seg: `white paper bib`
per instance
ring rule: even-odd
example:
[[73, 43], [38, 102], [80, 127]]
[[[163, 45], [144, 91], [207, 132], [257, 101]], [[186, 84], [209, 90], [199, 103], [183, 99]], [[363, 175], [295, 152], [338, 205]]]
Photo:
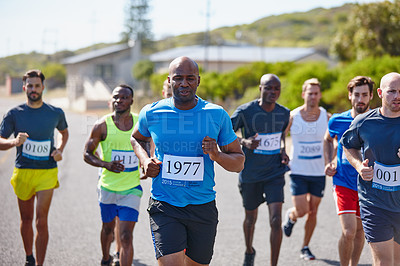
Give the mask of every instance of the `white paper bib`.
[[259, 145], [254, 151], [254, 153], [261, 154], [278, 154], [280, 153], [281, 145], [281, 140], [282, 132], [279, 132], [275, 133], [271, 133], [265, 134], [259, 133], [257, 138], [256, 139], [256, 140], [260, 140], [260, 144]]
[[138, 169], [139, 161], [134, 151], [114, 150], [112, 150], [111, 155], [111, 161], [120, 161], [122, 160], [121, 164], [123, 164], [125, 168], [124, 172], [130, 172], [135, 171]]
[[374, 171], [373, 182], [372, 187], [375, 188], [386, 191], [396, 191], [400, 190], [400, 165], [385, 165], [376, 161], [374, 163]]
[[22, 147], [22, 156], [35, 160], [49, 160], [49, 158], [51, 147], [51, 141], [49, 140], [34, 140], [27, 138]]
[[203, 181], [204, 175], [204, 159], [202, 156], [196, 157], [177, 156], [165, 154], [164, 155], [162, 167], [162, 178], [180, 181]]
[[302, 141], [304, 142], [299, 142], [299, 148], [298, 158], [301, 159], [309, 159], [307, 160], [313, 159], [317, 159], [322, 158], [323, 149], [323, 145], [322, 141], [318, 141], [306, 142]]

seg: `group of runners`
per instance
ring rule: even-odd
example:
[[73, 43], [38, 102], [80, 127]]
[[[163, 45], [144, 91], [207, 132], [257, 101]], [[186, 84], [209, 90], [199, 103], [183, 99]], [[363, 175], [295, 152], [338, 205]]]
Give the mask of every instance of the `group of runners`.
[[[281, 83], [278, 76], [267, 73], [260, 78], [260, 98], [239, 106], [231, 116], [221, 107], [200, 98], [196, 93], [200, 80], [198, 64], [188, 57], [178, 57], [170, 63], [168, 78], [162, 91], [165, 99], [146, 105], [137, 116], [130, 111], [135, 93], [130, 86], [122, 84], [113, 89], [111, 104], [112, 112], [96, 122], [85, 145], [83, 157], [85, 162], [101, 169], [98, 185], [98, 197], [102, 221], [101, 238], [102, 255], [101, 265], [133, 265], [133, 230], [138, 219], [140, 202], [143, 192], [139, 179], [151, 178], [152, 185], [148, 211], [156, 258], [159, 265], [207, 265], [211, 263], [218, 222], [218, 213], [215, 201], [215, 182], [214, 161], [228, 171], [239, 173], [239, 191], [242, 197], [245, 216], [243, 226], [245, 249], [243, 266], [254, 265], [256, 251], [252, 244], [259, 206], [265, 202], [268, 206], [270, 230], [270, 264], [277, 266], [283, 234], [290, 237], [298, 218], [305, 217], [304, 237], [299, 256], [306, 260], [316, 259], [308, 247], [317, 222], [318, 207], [324, 194], [326, 175], [333, 176], [333, 191], [342, 231], [338, 246], [341, 265], [357, 265], [366, 238], [372, 251], [374, 265], [400, 265], [400, 176], [400, 137], [396, 133], [400, 128], [400, 73], [389, 73], [383, 77], [377, 91], [383, 106], [370, 111], [369, 104], [373, 94], [374, 83], [369, 77], [359, 76], [352, 79], [347, 87], [352, 109], [332, 116], [320, 106], [321, 84], [316, 78], [306, 80], [302, 87], [303, 105], [291, 111], [277, 102], [281, 92]], [[27, 95], [27, 102], [12, 109], [5, 115], [0, 126], [0, 150], [17, 147], [17, 156], [11, 183], [17, 196], [21, 219], [21, 233], [26, 255], [26, 265], [43, 265], [48, 239], [47, 217], [54, 188], [58, 188], [57, 167], [68, 138], [68, 128], [64, 113], [61, 109], [43, 102], [44, 76], [39, 70], [27, 71], [23, 78], [23, 89]], [[285, 173], [289, 170], [293, 205], [282, 219], [282, 207], [284, 200]], [[32, 225], [36, 198], [36, 215], [35, 258], [33, 254], [34, 233]], [[116, 238], [119, 244], [115, 255], [110, 255], [111, 242]], [[289, 133], [292, 140], [290, 157], [287, 153], [286, 137]], [[54, 129], [60, 131], [59, 140], [55, 146]]]

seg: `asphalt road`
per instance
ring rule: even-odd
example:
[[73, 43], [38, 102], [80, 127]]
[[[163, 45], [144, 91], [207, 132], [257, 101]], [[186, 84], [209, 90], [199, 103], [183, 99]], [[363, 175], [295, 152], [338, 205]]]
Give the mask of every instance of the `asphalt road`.
[[[99, 117], [96, 113], [80, 114], [66, 111], [67, 120], [69, 124], [70, 138], [64, 154], [64, 159], [59, 165], [59, 175], [60, 187], [55, 191], [49, 215], [50, 240], [48, 246], [45, 265], [99, 265], [101, 257], [100, 240], [99, 241], [101, 223], [96, 191], [97, 175], [97, 169], [83, 162], [82, 153], [85, 141], [94, 123]], [[211, 265], [242, 265], [244, 253], [244, 239], [242, 231], [242, 225], [244, 214], [237, 186], [238, 175], [234, 173], [229, 173], [216, 165], [216, 178], [217, 204], [219, 211], [219, 223], [214, 255]], [[331, 180], [327, 178], [326, 194], [321, 203], [318, 215], [318, 223], [309, 247], [316, 257], [315, 261], [306, 262], [299, 258], [303, 234], [304, 219], [299, 220], [291, 237], [283, 239], [279, 261], [279, 265], [339, 265], [339, 258], [337, 248], [337, 243], [341, 232], [338, 218], [336, 214], [331, 191]], [[16, 198], [9, 181], [13, 167], [15, 155], [15, 148], [7, 151], [0, 151], [0, 200], [1, 204], [0, 227], [0, 265], [23, 265], [25, 256], [19, 230], [19, 215]], [[150, 180], [144, 180], [142, 184], [144, 192], [139, 219], [134, 231], [134, 265], [138, 266], [151, 265], [156, 265], [147, 216], [146, 207], [149, 196]], [[257, 251], [255, 265], [268, 265], [270, 253], [268, 215], [267, 206], [260, 206], [254, 241], [254, 246]], [[0, 116], [2, 117], [7, 110], [21, 102], [3, 96], [0, 100]], [[371, 265], [372, 261], [370, 251], [366, 243], [361, 257], [360, 265]], [[283, 206], [283, 213], [292, 206], [289, 188], [289, 179], [287, 175], [285, 190], [286, 201]]]

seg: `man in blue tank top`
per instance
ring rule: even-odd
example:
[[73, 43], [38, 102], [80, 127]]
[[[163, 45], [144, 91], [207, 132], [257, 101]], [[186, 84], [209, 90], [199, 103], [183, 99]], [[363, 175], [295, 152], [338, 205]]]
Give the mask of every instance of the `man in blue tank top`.
[[270, 225], [271, 229], [270, 246], [271, 253], [270, 258], [270, 265], [277, 265], [279, 256], [282, 238], [281, 217], [282, 206], [284, 199], [284, 195], [283, 188], [285, 184], [284, 175], [288, 169], [287, 164], [289, 159], [285, 151], [285, 131], [288, 125], [290, 111], [285, 107], [277, 103], [281, 90], [281, 83], [278, 77], [273, 74], [266, 74], [261, 77], [259, 89], [260, 91], [260, 98], [239, 106], [235, 111], [231, 117], [234, 131], [241, 130], [241, 137], [239, 140], [246, 158], [244, 169], [239, 173], [239, 190], [242, 197], [245, 214], [243, 225], [246, 249], [243, 266], [250, 266], [254, 265], [256, 251], [252, 245], [258, 211], [258, 207], [263, 203], [266, 202], [268, 206]]
[[319, 103], [322, 95], [320, 82], [315, 77], [304, 81], [302, 88], [302, 97], [304, 100], [304, 104], [291, 111], [288, 129], [286, 133], [290, 132], [292, 139], [291, 161], [289, 165], [291, 170], [290, 178], [293, 207], [287, 210], [286, 215], [286, 220], [283, 225], [283, 231], [288, 238], [291, 235], [294, 225], [300, 217], [307, 216], [304, 228], [304, 235], [300, 253], [300, 257], [305, 260], [314, 260], [315, 258], [308, 246], [317, 223], [317, 214], [319, 205], [324, 194], [325, 182], [325, 172], [324, 174], [325, 163], [323, 149], [323, 142], [325, 133], [330, 115], [324, 108], [319, 106]]
[[[152, 178], [151, 196], [148, 209], [154, 245], [159, 265], [208, 265], [212, 257], [218, 219], [215, 200], [214, 161], [229, 171], [238, 172], [242, 170], [245, 159], [236, 136], [232, 129], [232, 125], [229, 116], [222, 107], [206, 102], [195, 94], [200, 82], [199, 70], [196, 62], [187, 57], [179, 57], [172, 61], [169, 67], [169, 73], [168, 80], [173, 92], [173, 96], [148, 105], [141, 110], [138, 123], [132, 135], [131, 142], [137, 156], [143, 164], [145, 175]], [[146, 152], [139, 143], [149, 142], [151, 138], [155, 143], [155, 157], [150, 158]]]
[[359, 202], [357, 192], [357, 172], [347, 159], [343, 152], [343, 147], [339, 141], [344, 133], [349, 127], [354, 118], [358, 115], [368, 111], [373, 94], [374, 83], [369, 77], [363, 76], [356, 76], [347, 84], [348, 95], [352, 108], [349, 110], [339, 114], [334, 114], [329, 121], [327, 130], [324, 141], [324, 151], [327, 163], [325, 170], [326, 175], [333, 176], [333, 194], [342, 229], [342, 233], [338, 245], [340, 261], [340, 265], [357, 265], [364, 246], [364, 232], [361, 224]]
[[359, 172], [358, 185], [358, 192], [360, 203], [360, 212], [365, 235], [371, 249], [374, 262], [374, 265], [398, 265], [400, 261], [400, 133], [400, 73], [389, 73], [381, 79], [380, 86], [377, 90], [378, 95], [382, 100], [382, 107], [374, 109], [356, 117], [348, 130], [342, 136], [341, 143], [344, 147], [345, 154], [349, 162]]
[[[57, 161], [62, 160], [62, 153], [67, 142], [69, 136], [64, 112], [60, 109], [44, 102], [42, 98], [45, 76], [38, 70], [30, 70], [23, 77], [23, 88], [27, 96], [27, 102], [12, 109], [5, 115], [0, 127], [0, 150], [5, 150], [17, 146], [17, 154], [11, 183], [18, 198], [18, 203], [21, 219], [21, 234], [26, 255], [26, 265], [43, 265], [49, 237], [48, 226], [48, 214], [54, 189], [59, 187]], [[35, 239], [36, 261], [33, 255], [33, 248], [34, 234], [32, 225], [35, 207], [35, 195], [36, 197], [36, 235]], [[54, 140], [54, 129], [59, 131], [61, 138], [56, 148]], [[16, 139], [8, 139], [12, 133]]]

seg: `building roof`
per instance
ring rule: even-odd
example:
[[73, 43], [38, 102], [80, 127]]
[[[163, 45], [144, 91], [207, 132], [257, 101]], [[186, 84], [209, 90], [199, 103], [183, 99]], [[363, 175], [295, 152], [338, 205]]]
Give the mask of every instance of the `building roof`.
[[[208, 46], [208, 61], [242, 62], [250, 62], [259, 61], [270, 62], [295, 61], [310, 55], [317, 53], [315, 49], [311, 48], [280, 47], [261, 47], [246, 45], [241, 45], [233, 46], [223, 45], [221, 46]], [[196, 61], [204, 61], [206, 51], [205, 50], [205, 46], [201, 45], [196, 45], [194, 46], [179, 47], [155, 53], [150, 56], [150, 60], [154, 62], [163, 62], [167, 61], [169, 62], [180, 56], [187, 56]]]
[[91, 51], [89, 52], [70, 57], [68, 57], [62, 60], [62, 64], [73, 64], [89, 60], [107, 55], [114, 53], [115, 53], [126, 50], [132, 48], [127, 44], [117, 44], [119, 45], [115, 45], [100, 49]]

